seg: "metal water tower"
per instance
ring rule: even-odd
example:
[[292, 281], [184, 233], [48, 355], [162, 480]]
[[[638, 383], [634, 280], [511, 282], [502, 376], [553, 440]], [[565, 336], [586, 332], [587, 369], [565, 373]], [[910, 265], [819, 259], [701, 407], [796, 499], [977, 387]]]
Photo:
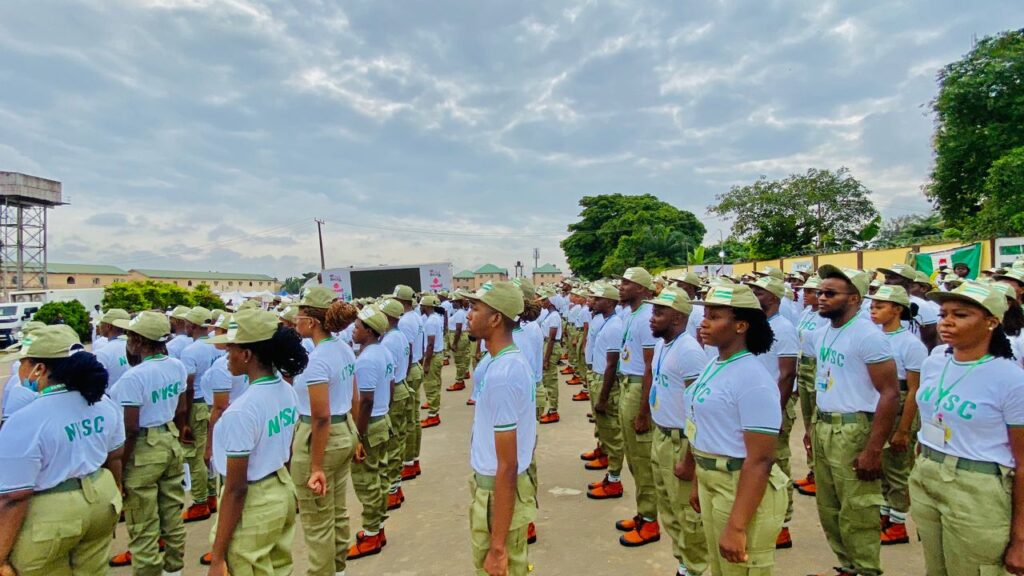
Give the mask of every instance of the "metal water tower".
[[18, 173], [0, 171], [0, 289], [3, 293], [3, 299], [7, 302], [10, 290], [44, 289], [48, 288], [47, 273], [47, 209], [63, 204], [61, 182]]

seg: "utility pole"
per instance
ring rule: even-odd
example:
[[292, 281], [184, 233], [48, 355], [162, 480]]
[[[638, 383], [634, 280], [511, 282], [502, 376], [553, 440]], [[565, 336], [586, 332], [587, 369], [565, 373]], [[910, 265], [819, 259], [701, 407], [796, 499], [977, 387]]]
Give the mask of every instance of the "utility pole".
[[322, 272], [325, 268], [325, 261], [323, 241], [322, 234], [322, 225], [325, 223], [323, 219], [315, 218], [314, 220], [317, 224], [319, 243], [321, 269]]
[[539, 266], [540, 251], [539, 248], [534, 248], [533, 251], [533, 255], [535, 262], [534, 270], [535, 269], [536, 270]]

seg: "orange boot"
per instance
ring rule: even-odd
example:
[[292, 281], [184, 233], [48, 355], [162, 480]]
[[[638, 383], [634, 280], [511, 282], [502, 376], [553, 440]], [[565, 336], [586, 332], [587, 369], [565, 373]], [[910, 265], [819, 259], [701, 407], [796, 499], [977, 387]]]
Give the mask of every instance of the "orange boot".
[[589, 392], [586, 390], [581, 390], [580, 392], [572, 396], [572, 401], [589, 401], [590, 399]]
[[182, 513], [182, 520], [186, 523], [201, 521], [208, 519], [211, 515], [211, 511], [206, 502], [191, 505], [186, 511]]
[[527, 544], [534, 544], [537, 540], [537, 535], [535, 523], [531, 522], [528, 526], [527, 537]]
[[597, 500], [619, 498], [623, 497], [623, 487], [621, 481], [612, 482], [606, 476], [598, 486], [588, 488], [587, 494], [588, 498]]
[[387, 511], [395, 510], [400, 508], [402, 504], [401, 495], [397, 492], [391, 493], [389, 492], [387, 496]]
[[619, 541], [621, 545], [629, 547], [637, 547], [656, 542], [660, 540], [660, 528], [657, 521], [647, 521], [640, 518], [635, 529], [619, 537]]
[[604, 455], [600, 445], [599, 445], [593, 450], [585, 452], [580, 455], [581, 460], [587, 461], [594, 460]]
[[642, 522], [642, 517], [639, 515], [634, 516], [634, 517], [617, 521], [615, 524], [616, 529], [623, 532], [629, 532], [635, 530], [637, 525]]
[[588, 461], [585, 465], [585, 469], [590, 470], [603, 470], [609, 468], [609, 461], [607, 455], [603, 455], [595, 460]]
[[574, 369], [570, 366], [566, 366], [560, 370], [559, 373], [563, 375], [567, 375], [574, 374]]
[[384, 545], [385, 541], [382, 532], [379, 532], [375, 535], [370, 536], [366, 535], [364, 531], [360, 531], [357, 535], [357, 540], [350, 548], [348, 554], [348, 559], [351, 560], [380, 553]]
[[450, 386], [445, 389], [448, 391], [460, 391], [466, 388], [465, 382], [462, 380], [458, 380]]
[[905, 524], [899, 523], [890, 523], [888, 527], [881, 533], [881, 545], [887, 545], [904, 544], [909, 543], [909, 536], [907, 532]]
[[207, 506], [211, 513], [216, 513], [217, 509], [217, 499], [216, 495], [209, 495], [207, 499]]
[[780, 531], [777, 537], [776, 544], [776, 549], [785, 549], [792, 548], [793, 544], [791, 535], [788, 527], [784, 526]]
[[550, 411], [540, 417], [539, 423], [544, 424], [556, 423], [560, 421], [560, 417], [557, 411]]
[[578, 375], [574, 374], [573, 377], [566, 382], [569, 385], [579, 385], [583, 384], [583, 382], [579, 377]]
[[132, 555], [130, 551], [125, 551], [115, 555], [109, 560], [108, 565], [111, 567], [120, 567], [127, 566], [131, 565], [132, 561]]
[[402, 467], [401, 476], [401, 481], [409, 481], [415, 479], [418, 475], [413, 465], [406, 465]]
[[201, 556], [200, 561], [200, 565], [208, 566], [212, 564], [212, 551], [206, 553]]
[[421, 428], [427, 428], [434, 427], [440, 425], [441, 421], [439, 415], [435, 414], [434, 415], [430, 415], [425, 419], [421, 421]]

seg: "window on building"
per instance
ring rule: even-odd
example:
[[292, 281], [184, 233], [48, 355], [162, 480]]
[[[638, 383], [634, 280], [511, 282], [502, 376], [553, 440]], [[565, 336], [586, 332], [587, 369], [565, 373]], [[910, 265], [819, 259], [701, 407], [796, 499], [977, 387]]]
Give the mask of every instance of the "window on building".
[[213, 284], [215, 286], [219, 286], [219, 281], [214, 281]]
[[253, 282], [251, 280], [249, 283], [250, 288], [251, 287], [253, 286]]
[[95, 286], [100, 285], [102, 279], [94, 277], [92, 280], [92, 284]]
[[190, 279], [187, 283], [188, 286], [191, 287], [193, 286], [193, 283]]
[[68, 276], [66, 279], [66, 283], [69, 285], [73, 285], [77, 282], [74, 276]]
[[229, 281], [228, 284], [229, 288], [231, 286], [234, 286], [234, 282], [233, 281]]

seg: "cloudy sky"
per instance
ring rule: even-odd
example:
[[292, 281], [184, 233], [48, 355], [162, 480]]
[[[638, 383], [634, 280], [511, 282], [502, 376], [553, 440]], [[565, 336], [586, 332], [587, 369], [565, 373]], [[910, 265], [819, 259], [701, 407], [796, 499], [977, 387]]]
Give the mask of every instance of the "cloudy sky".
[[874, 191], [875, 202], [887, 217], [925, 211], [929, 207], [919, 190], [930, 168], [932, 119], [927, 105], [936, 93], [935, 71], [969, 50], [973, 39], [1022, 24], [1024, 5], [1018, 1], [960, 2], [697, 1], [635, 2], [304, 0], [6, 0], [0, 11], [0, 168], [61, 180], [70, 204], [51, 213], [50, 260], [291, 275], [318, 267], [315, 217], [323, 219], [329, 266], [452, 261], [458, 270], [488, 261], [510, 267], [540, 247], [542, 260], [565, 265], [558, 243], [577, 214], [579, 196], [602, 193], [652, 193], [705, 219], [710, 243], [728, 224], [705, 213], [715, 194], [757, 178], [846, 165]]

